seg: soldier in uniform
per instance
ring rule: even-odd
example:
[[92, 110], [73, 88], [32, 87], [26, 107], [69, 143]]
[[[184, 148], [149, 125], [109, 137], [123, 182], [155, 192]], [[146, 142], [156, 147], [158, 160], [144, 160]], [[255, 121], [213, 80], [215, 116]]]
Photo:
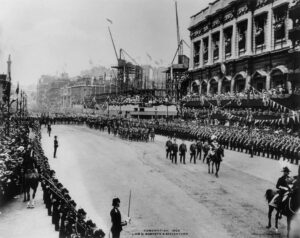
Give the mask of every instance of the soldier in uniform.
[[283, 207], [283, 203], [286, 198], [286, 196], [285, 195], [290, 191], [289, 182], [291, 179], [289, 176], [290, 171], [288, 167], [284, 167], [282, 171], [284, 173], [283, 176], [280, 177], [277, 182], [276, 187], [279, 191], [280, 192], [276, 195], [274, 197], [269, 204], [273, 207], [275, 203], [277, 205], [279, 212], [279, 218], [280, 220]]
[[174, 139], [174, 141], [172, 145], [172, 150], [171, 148], [172, 152], [172, 156], [171, 154], [172, 158], [172, 163], [178, 164], [177, 163], [177, 158], [178, 148], [178, 144], [176, 143], [176, 139]]
[[196, 144], [197, 143], [193, 142], [192, 143], [190, 146], [190, 162], [191, 164], [192, 160], [194, 160], [194, 164], [196, 164]]
[[[121, 214], [118, 208], [119, 208], [120, 204], [120, 200], [119, 198], [115, 198], [112, 200], [112, 204], [113, 208], [110, 213], [112, 224], [111, 230], [112, 236], [112, 238], [119, 238], [120, 236], [121, 230], [122, 232], [122, 227], [127, 225], [127, 221], [124, 221], [122, 222]], [[130, 221], [130, 218], [129, 219]]]
[[170, 137], [168, 137], [168, 139], [166, 143], [166, 159], [168, 159], [168, 156], [171, 160], [171, 148], [172, 142]]
[[199, 140], [201, 139], [199, 139], [196, 144], [197, 152], [196, 158], [200, 158], [198, 159], [201, 160], [202, 146], [202, 142]]
[[47, 131], [50, 138], [51, 135], [51, 133], [52, 127], [51, 129], [51, 124], [49, 123], [47, 127]]
[[186, 143], [185, 145], [184, 140], [182, 140], [182, 142], [179, 147], [180, 163], [186, 164], [185, 163], [185, 159], [187, 150]]
[[58, 143], [57, 136], [54, 136], [54, 158], [56, 158], [56, 154], [58, 146]]
[[207, 156], [210, 149], [208, 142], [209, 141], [205, 141], [203, 145], [203, 150], [204, 154], [203, 159], [203, 161], [204, 163]]

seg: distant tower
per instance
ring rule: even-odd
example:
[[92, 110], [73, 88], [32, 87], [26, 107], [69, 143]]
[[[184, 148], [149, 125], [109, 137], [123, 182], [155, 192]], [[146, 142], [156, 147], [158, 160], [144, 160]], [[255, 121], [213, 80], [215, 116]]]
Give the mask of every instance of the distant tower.
[[11, 81], [11, 65], [12, 61], [11, 60], [11, 56], [9, 55], [7, 63], [7, 81]]

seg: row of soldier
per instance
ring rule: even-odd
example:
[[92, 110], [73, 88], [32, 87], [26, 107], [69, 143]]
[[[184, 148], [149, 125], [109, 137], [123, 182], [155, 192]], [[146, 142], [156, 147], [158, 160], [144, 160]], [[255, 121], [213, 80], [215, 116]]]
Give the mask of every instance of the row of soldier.
[[193, 126], [176, 124], [178, 125], [163, 123], [165, 124], [155, 125], [155, 129], [156, 133], [161, 135], [175, 137], [186, 140], [195, 140], [199, 139], [204, 142], [209, 141], [211, 137], [215, 137], [224, 148], [247, 153], [253, 156], [255, 155], [275, 159], [283, 158], [288, 160], [292, 163], [298, 164], [300, 159], [300, 138], [298, 137], [280, 132], [270, 132], [258, 130], [249, 130], [246, 128], [237, 127], [237, 128], [221, 126], [203, 126], [195, 125]]
[[41, 137], [40, 126], [39, 122], [36, 122], [33, 128], [36, 136], [33, 141], [34, 156], [37, 162], [37, 166], [43, 191], [43, 200], [47, 209], [48, 215], [52, 217], [52, 222], [56, 231], [59, 231], [59, 238], [66, 238], [86, 237], [97, 238], [102, 238], [106, 235], [102, 230], [97, 228], [95, 223], [91, 220], [86, 220], [86, 213], [83, 208], [77, 209], [77, 204], [71, 197], [67, 188], [64, 187], [55, 176], [55, 171], [50, 169], [48, 158], [44, 154], [40, 141]]
[[254, 128], [218, 126], [210, 125], [203, 125], [175, 123], [167, 123], [163, 122], [155, 123], [147, 121], [145, 122], [138, 120], [126, 121], [122, 119], [114, 119], [102, 117], [103, 118], [82, 118], [88, 125], [91, 124], [96, 128], [102, 129], [107, 128], [108, 132], [111, 133], [117, 134], [119, 126], [122, 126], [122, 123], [133, 125], [135, 124], [142, 125], [141, 127], [150, 128], [155, 128], [155, 133], [173, 137], [175, 134], [177, 138], [188, 140], [192, 140], [200, 138], [202, 141], [209, 140], [212, 136], [216, 136], [218, 141], [224, 148], [238, 151], [248, 153], [248, 154], [266, 157], [278, 160], [281, 157], [288, 159], [292, 163], [298, 164], [300, 159], [300, 138], [291, 134], [278, 131], [268, 131]]
[[[211, 151], [215, 149], [220, 146], [215, 139], [217, 139], [213, 137], [209, 139], [211, 140], [202, 141], [198, 139], [199, 140], [196, 140], [192, 141], [189, 147], [190, 157], [190, 163], [192, 163], [196, 164], [197, 159], [204, 162], [208, 162], [206, 160], [209, 153]], [[182, 140], [180, 145], [178, 146], [176, 138], [175, 139], [174, 137], [172, 142], [172, 137], [168, 137], [168, 141], [167, 139], [165, 146], [166, 150], [166, 158], [171, 160], [173, 164], [174, 163], [177, 164], [177, 155], [179, 151], [180, 163], [186, 164], [186, 154], [188, 150], [188, 148], [185, 142], [185, 140]]]

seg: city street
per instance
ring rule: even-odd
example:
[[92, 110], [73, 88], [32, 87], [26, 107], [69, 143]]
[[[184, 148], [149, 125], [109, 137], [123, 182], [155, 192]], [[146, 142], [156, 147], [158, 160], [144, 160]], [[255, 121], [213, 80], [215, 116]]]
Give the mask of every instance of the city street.
[[[57, 177], [69, 190], [72, 197], [77, 203], [78, 208], [83, 207], [91, 219], [108, 234], [111, 223], [110, 219], [111, 201], [114, 196], [118, 196], [121, 200], [120, 209], [124, 220], [127, 216], [130, 189], [132, 193], [130, 211], [131, 222], [122, 233], [123, 237], [139, 237], [138, 233], [153, 232], [158, 230], [183, 234], [176, 236], [193, 238], [206, 237], [283, 237], [286, 229], [286, 223], [285, 218], [280, 221], [279, 228], [280, 235], [273, 230], [266, 230], [268, 208], [264, 196], [266, 189], [275, 187], [275, 183], [281, 174], [281, 169], [278, 162], [270, 159], [257, 157], [253, 158], [246, 154], [230, 151], [225, 151], [225, 157], [220, 170], [219, 179], [207, 173], [207, 166], [198, 160], [196, 165], [189, 163], [189, 157], [186, 165], [180, 164], [175, 165], [165, 158], [165, 138], [157, 135], [154, 143], [134, 142], [126, 141], [112, 135], [82, 126], [73, 126], [59, 125], [52, 127], [51, 138], [46, 133], [46, 127], [42, 131], [42, 144], [51, 166], [57, 173]], [[53, 160], [53, 140], [54, 134], [58, 136], [59, 145], [57, 158]], [[292, 175], [296, 175], [297, 166], [292, 166]], [[169, 237], [167, 236], [151, 235], [150, 237]]]

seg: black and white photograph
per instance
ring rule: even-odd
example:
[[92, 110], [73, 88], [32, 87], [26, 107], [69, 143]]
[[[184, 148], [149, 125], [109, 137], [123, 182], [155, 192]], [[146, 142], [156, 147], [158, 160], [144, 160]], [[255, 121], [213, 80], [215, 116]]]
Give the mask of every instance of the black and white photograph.
[[0, 238], [272, 238], [300, 238], [300, 0], [0, 0]]

